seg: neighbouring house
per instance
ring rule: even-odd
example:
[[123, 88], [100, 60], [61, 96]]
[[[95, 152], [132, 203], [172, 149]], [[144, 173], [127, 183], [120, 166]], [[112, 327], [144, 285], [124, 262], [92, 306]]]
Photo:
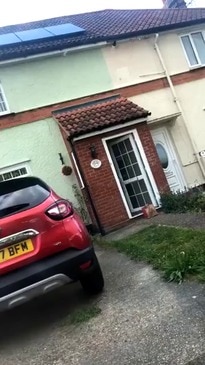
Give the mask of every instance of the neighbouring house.
[[186, 2], [185, 0], [162, 0], [164, 7], [165, 8], [185, 8], [187, 7]]
[[[205, 164], [204, 123], [205, 103], [204, 99], [205, 83], [205, 9], [186, 9], [133, 10], [109, 10], [69, 16], [0, 28], [0, 150], [1, 156], [0, 179], [12, 178], [28, 173], [40, 176], [56, 189], [59, 194], [74, 200], [72, 186], [78, 182], [84, 193], [88, 208], [93, 221], [104, 232], [111, 230], [141, 214], [141, 209], [144, 204], [152, 202], [156, 207], [160, 206], [160, 193], [168, 188], [175, 192], [182, 189], [205, 183]], [[72, 165], [75, 172], [68, 176], [61, 174], [62, 160], [68, 166]]]

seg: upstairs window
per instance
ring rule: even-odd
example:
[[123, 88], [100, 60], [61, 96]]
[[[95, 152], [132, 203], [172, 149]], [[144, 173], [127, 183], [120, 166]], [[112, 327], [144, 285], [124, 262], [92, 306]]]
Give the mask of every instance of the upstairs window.
[[199, 31], [200, 32], [195, 32], [181, 36], [182, 43], [190, 66], [192, 67], [205, 65], [205, 35], [204, 33]]
[[6, 98], [2, 87], [0, 84], [0, 116], [6, 114], [10, 113], [9, 112], [8, 104], [6, 100]]

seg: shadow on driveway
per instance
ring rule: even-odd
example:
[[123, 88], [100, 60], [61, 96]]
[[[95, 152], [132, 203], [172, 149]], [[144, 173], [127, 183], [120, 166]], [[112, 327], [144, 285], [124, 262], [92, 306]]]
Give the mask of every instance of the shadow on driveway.
[[92, 303], [93, 299], [87, 296], [83, 291], [79, 283], [72, 283], [56, 290], [55, 291], [40, 297], [13, 309], [0, 314], [0, 324], [1, 328], [0, 333], [0, 347], [26, 339], [31, 335], [35, 337], [39, 333], [51, 331], [53, 327], [57, 326], [66, 321], [69, 321], [69, 317], [74, 311]]

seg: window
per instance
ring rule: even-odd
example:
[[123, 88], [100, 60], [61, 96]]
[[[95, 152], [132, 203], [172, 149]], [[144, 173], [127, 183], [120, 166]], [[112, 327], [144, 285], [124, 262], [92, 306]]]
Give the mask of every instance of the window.
[[3, 91], [3, 89], [1, 85], [0, 86], [0, 116], [5, 114], [9, 113], [8, 103], [7, 103], [5, 95]]
[[205, 34], [202, 32], [194, 32], [189, 34], [181, 36], [182, 43], [188, 60], [191, 67], [192, 66], [205, 65]]
[[169, 161], [167, 153], [165, 149], [161, 144], [157, 143], [156, 146], [157, 153], [160, 160], [161, 164], [164, 170], [165, 169], [168, 167], [169, 163]]
[[0, 218], [3, 218], [21, 211], [27, 210], [40, 204], [47, 199], [50, 194], [50, 190], [42, 181], [37, 178], [31, 177], [27, 177], [16, 181], [10, 180], [2, 183], [0, 194]]
[[5, 169], [0, 169], [0, 182], [2, 182], [8, 180], [14, 179], [16, 178], [30, 175], [30, 173], [28, 165], [24, 164], [17, 164], [19, 165], [14, 165], [9, 167], [3, 168]]

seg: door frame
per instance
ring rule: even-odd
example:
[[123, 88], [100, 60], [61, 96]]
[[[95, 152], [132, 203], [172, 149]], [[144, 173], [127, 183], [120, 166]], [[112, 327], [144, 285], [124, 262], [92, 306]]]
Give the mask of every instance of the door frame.
[[160, 207], [160, 196], [159, 191], [156, 184], [150, 167], [146, 156], [140, 139], [136, 129], [131, 129], [133, 130], [128, 130], [111, 136], [102, 138], [102, 142], [109, 162], [112, 171], [117, 185], [120, 193], [121, 198], [125, 207], [129, 219], [131, 219], [137, 216], [141, 215], [141, 213], [137, 213], [134, 216], [131, 212], [127, 201], [119, 178], [108, 146], [107, 141], [127, 135], [132, 134], [135, 142], [139, 150], [139, 153], [141, 157], [143, 165], [153, 191], [156, 201], [158, 205], [156, 206]]
[[[167, 145], [169, 156], [170, 159], [171, 157], [177, 176], [177, 178], [179, 182], [182, 187], [182, 190], [184, 190], [183, 188], [187, 187], [187, 185], [182, 169], [180, 165], [180, 160], [178, 156], [177, 152], [172, 141], [172, 139], [169, 132], [166, 127], [158, 127], [160, 128], [152, 129], [151, 131], [151, 135], [154, 137], [155, 134], [160, 133], [164, 136], [165, 141]], [[166, 177], [166, 174], [164, 170], [165, 175]], [[169, 183], [167, 179], [168, 185]]]

